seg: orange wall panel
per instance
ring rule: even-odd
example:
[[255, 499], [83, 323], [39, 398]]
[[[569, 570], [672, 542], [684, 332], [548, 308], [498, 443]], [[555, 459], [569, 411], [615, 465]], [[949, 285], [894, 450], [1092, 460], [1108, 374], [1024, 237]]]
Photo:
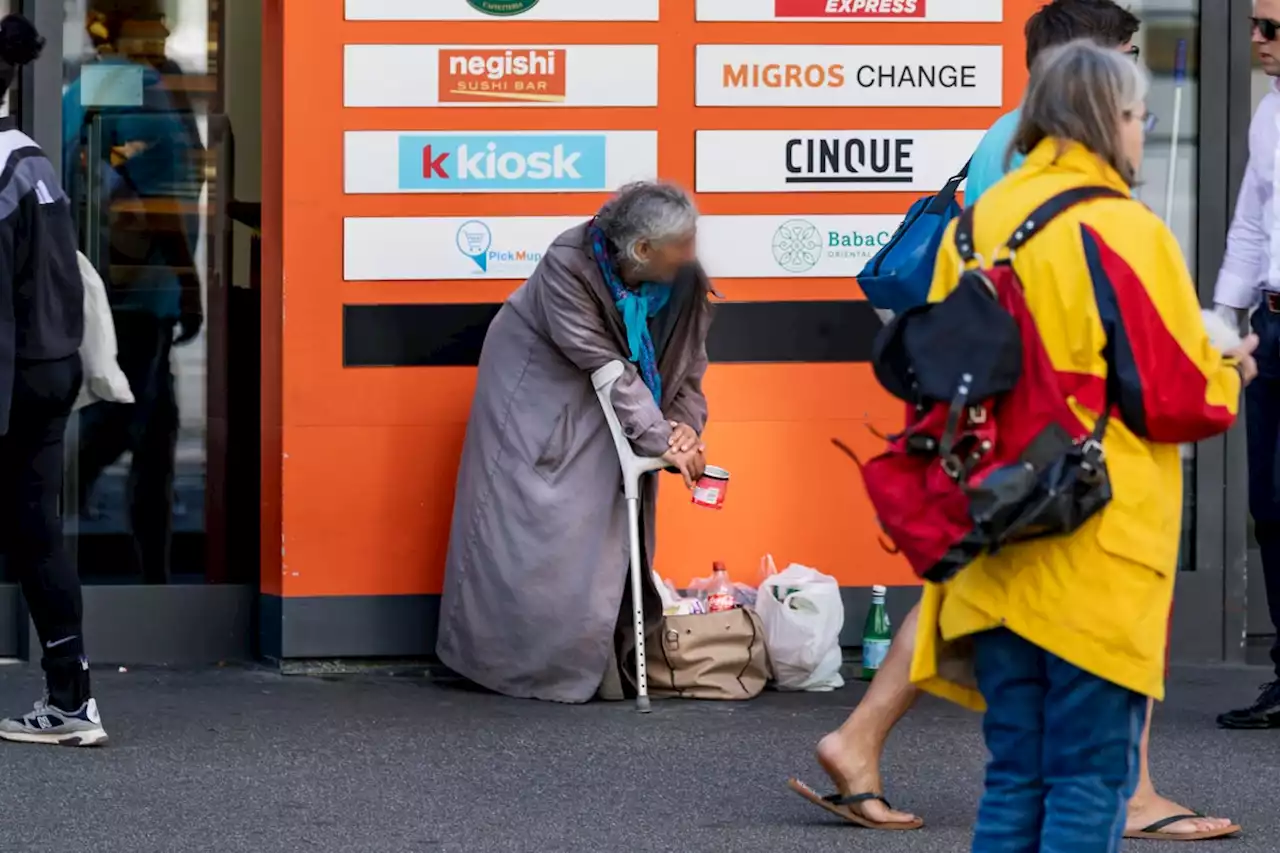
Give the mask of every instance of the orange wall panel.
[[[343, 304], [498, 302], [519, 283], [490, 281], [344, 282], [342, 260], [343, 216], [589, 215], [606, 196], [521, 194], [344, 196], [343, 188], [344, 130], [658, 129], [662, 176], [693, 186], [695, 129], [984, 128], [1018, 101], [1024, 81], [1021, 29], [1038, 0], [1006, 0], [1002, 24], [879, 23], [849, 24], [694, 23], [694, 0], [662, 0], [662, 23], [430, 22], [345, 22], [342, 0], [268, 0], [264, 106], [264, 329], [273, 315], [280, 321], [274, 353], [264, 331], [263, 591], [291, 596], [432, 593], [440, 591], [459, 450], [476, 372], [471, 368], [342, 368]], [[878, 390], [866, 365], [712, 365], [706, 381], [712, 420], [706, 435], [712, 460], [733, 472], [727, 508], [719, 513], [696, 509], [674, 481], [666, 481], [660, 508], [659, 568], [679, 581], [706, 574], [713, 559], [725, 559], [740, 578], [751, 578], [762, 553], [818, 567], [849, 585], [913, 582], [903, 562], [883, 551], [855, 466], [829, 443], [836, 435], [867, 456], [879, 447], [868, 426], [889, 430], [901, 417], [896, 405]], [[660, 45], [659, 107], [543, 109], [349, 109], [342, 107], [343, 44], [635, 43]], [[1000, 108], [767, 109], [695, 107], [695, 46], [700, 43], [822, 44], [838, 42], [878, 44], [1004, 44], [1004, 106]], [[706, 213], [901, 213], [915, 200], [911, 193], [704, 194], [696, 200]], [[716, 282], [734, 300], [857, 299], [862, 297], [853, 281], [779, 278]]]

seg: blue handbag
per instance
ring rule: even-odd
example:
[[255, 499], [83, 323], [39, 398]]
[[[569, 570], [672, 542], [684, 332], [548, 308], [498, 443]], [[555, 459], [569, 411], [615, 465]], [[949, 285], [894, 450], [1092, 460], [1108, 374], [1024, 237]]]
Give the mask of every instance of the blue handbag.
[[914, 306], [925, 304], [931, 286], [936, 256], [947, 226], [962, 210], [955, 197], [959, 186], [968, 175], [969, 165], [967, 161], [963, 168], [934, 196], [921, 198], [909, 210], [903, 222], [890, 239], [867, 264], [857, 278], [857, 282], [873, 307], [898, 314]]

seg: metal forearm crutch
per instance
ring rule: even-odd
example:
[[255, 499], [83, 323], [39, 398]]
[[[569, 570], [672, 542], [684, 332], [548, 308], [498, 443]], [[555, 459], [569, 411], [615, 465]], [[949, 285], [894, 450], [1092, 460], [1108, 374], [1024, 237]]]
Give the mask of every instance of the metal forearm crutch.
[[624, 433], [612, 403], [611, 393], [616, 382], [623, 376], [625, 367], [622, 361], [616, 360], [593, 372], [592, 381], [611, 433], [620, 462], [627, 506], [630, 544], [630, 577], [634, 624], [637, 689], [636, 707], [640, 713], [650, 712], [650, 700], [648, 694], [645, 649], [645, 636], [642, 594], [642, 579], [643, 565], [640, 535], [640, 480], [643, 474], [665, 468], [667, 463], [660, 458], [637, 457]]

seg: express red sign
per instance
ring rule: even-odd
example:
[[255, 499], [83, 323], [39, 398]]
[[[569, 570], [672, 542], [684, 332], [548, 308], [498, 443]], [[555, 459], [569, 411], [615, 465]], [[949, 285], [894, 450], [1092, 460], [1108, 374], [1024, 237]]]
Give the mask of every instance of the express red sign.
[[782, 18], [925, 18], [927, 0], [775, 0], [775, 17]]

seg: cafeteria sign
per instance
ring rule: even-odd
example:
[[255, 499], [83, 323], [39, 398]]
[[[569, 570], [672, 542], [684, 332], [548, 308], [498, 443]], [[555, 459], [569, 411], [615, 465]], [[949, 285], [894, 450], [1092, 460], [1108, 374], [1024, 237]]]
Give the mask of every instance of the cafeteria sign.
[[514, 16], [522, 14], [535, 7], [540, 0], [467, 0], [468, 4], [483, 14], [495, 16]]

